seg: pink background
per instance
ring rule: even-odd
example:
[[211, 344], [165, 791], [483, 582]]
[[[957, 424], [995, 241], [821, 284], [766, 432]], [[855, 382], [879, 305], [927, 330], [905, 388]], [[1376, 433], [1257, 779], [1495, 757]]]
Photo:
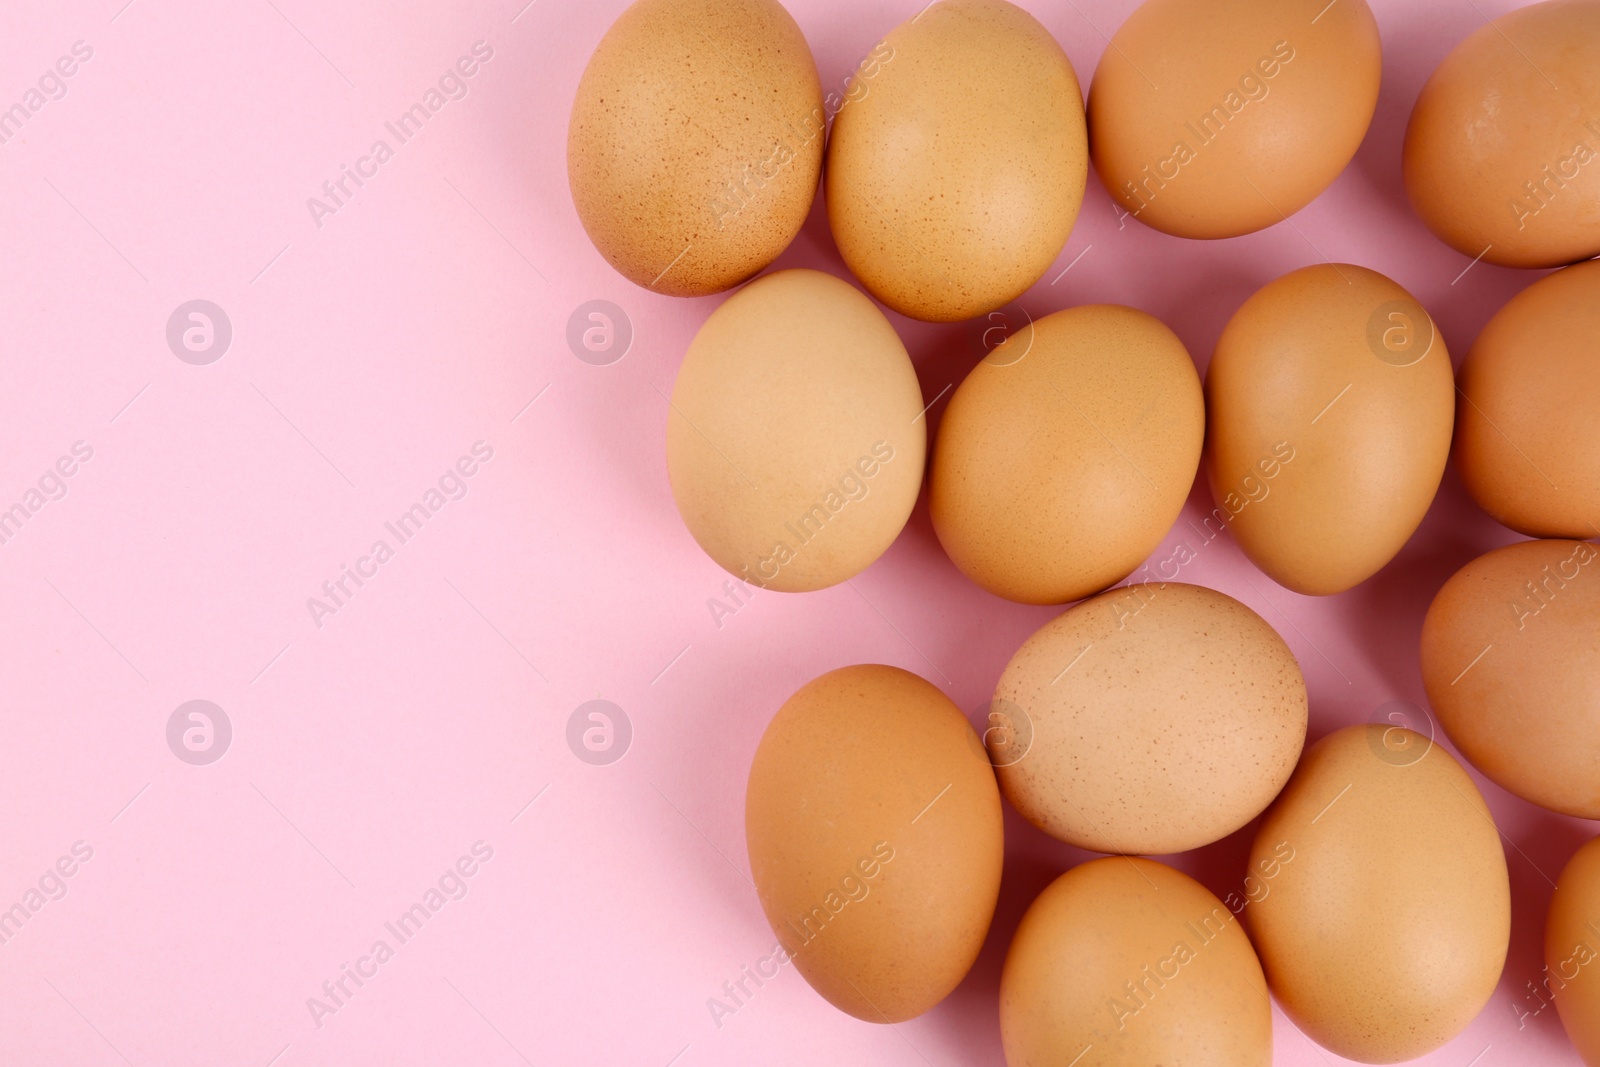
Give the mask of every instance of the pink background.
[[[17, 101], [80, 39], [94, 54], [1, 150], [0, 508], [16, 503], [79, 440], [94, 454], [0, 551], [0, 668], [8, 709], [0, 758], [0, 909], [20, 900], [80, 840], [93, 854], [0, 950], [0, 1063], [59, 1065], [560, 1064], [998, 1064], [997, 979], [1009, 937], [1034, 894], [1084, 855], [1009, 817], [1006, 876], [991, 938], [967, 982], [931, 1014], [891, 1029], [832, 1010], [788, 967], [718, 1029], [705, 1003], [772, 945], [746, 871], [741, 799], [753, 746], [781, 700], [814, 675], [849, 662], [880, 661], [919, 672], [976, 712], [1014, 648], [1055, 612], [1000, 602], [963, 579], [940, 552], [922, 505], [898, 543], [854, 584], [800, 597], [763, 592], [718, 627], [708, 606], [726, 576], [699, 551], [674, 513], [663, 466], [666, 399], [684, 346], [719, 299], [675, 300], [638, 289], [611, 271], [587, 241], [570, 205], [563, 163], [567, 115], [582, 66], [625, 0], [463, 0], [425, 5], [299, 0], [74, 0], [12, 8], [0, 46], [0, 107]], [[1096, 180], [1061, 260], [1022, 303], [1035, 315], [1086, 302], [1130, 303], [1171, 323], [1203, 366], [1223, 323], [1254, 289], [1287, 270], [1333, 258], [1389, 273], [1431, 309], [1458, 361], [1487, 318], [1535, 275], [1470, 263], [1425, 233], [1402, 198], [1398, 167], [1403, 124], [1423, 79], [1454, 43], [1515, 0], [1372, 0], [1385, 37], [1385, 80], [1375, 124], [1353, 166], [1292, 224], [1218, 244], [1183, 241], [1119, 220]], [[1247, 602], [1283, 632], [1309, 678], [1313, 739], [1399, 698], [1421, 702], [1417, 633], [1431, 594], [1460, 564], [1514, 537], [1474, 508], [1452, 472], [1421, 532], [1395, 563], [1355, 591], [1316, 601], [1276, 587], [1219, 539], [1181, 574]], [[1594, 826], [1541, 811], [1478, 779], [1508, 839], [1515, 935], [1501, 987], [1478, 1021], [1427, 1064], [1576, 1064], [1552, 1008], [1528, 1018], [1551, 879]], [[468, 86], [319, 228], [305, 204], [481, 39], [494, 50]], [[445, 872], [480, 840], [494, 851], [454, 899], [319, 1028], [306, 1005]], [[830, 90], [922, 0], [790, 0]], [[314, 624], [307, 604], [480, 440], [494, 458], [335, 614]], [[1102, 48], [1135, 0], [1031, 1], [1087, 83]], [[965, 330], [893, 318], [931, 401], [976, 361]], [[636, 332], [630, 351], [609, 367], [581, 363], [564, 341], [568, 316], [592, 298], [620, 304]], [[606, 767], [581, 763], [565, 743], [568, 716], [597, 696], [623, 707], [635, 731], [626, 757]], [[195, 297], [217, 302], [233, 323], [232, 347], [207, 367], [180, 362], [165, 342], [168, 315]], [[167, 747], [172, 710], [197, 697], [225, 709], [234, 737], [222, 760], [193, 767]], [[1240, 883], [1251, 829], [1174, 862], [1223, 895]], [[814, 266], [842, 275], [820, 204], [778, 267]], [[1277, 1063], [1334, 1063], [1278, 1015]]]

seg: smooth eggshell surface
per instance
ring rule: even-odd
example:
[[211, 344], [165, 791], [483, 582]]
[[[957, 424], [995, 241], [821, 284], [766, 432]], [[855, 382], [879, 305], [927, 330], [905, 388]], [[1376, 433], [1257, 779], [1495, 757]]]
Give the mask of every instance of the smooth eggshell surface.
[[751, 277], [775, 260], [800, 230], [815, 197], [823, 156], [825, 117], [819, 79], [808, 44], [789, 13], [776, 0], [637, 0], [603, 36], [584, 73], [575, 97], [568, 133], [569, 184], [577, 212], [594, 245], [615, 269], [637, 284], [669, 295], [692, 296], [721, 292]]
[[1600, 262], [1588, 262], [1561, 270], [1537, 281], [1515, 297], [1484, 327], [1462, 367], [1454, 457], [1464, 482], [1478, 504], [1501, 522], [1532, 537], [1600, 538], [1600, 381]]
[[1003, 792], [1017, 810], [1047, 833], [1082, 848], [1103, 852], [1169, 854], [1202, 846], [1236, 831], [1265, 809], [1289, 778], [1303, 747], [1308, 715], [1305, 682], [1291, 650], [1266, 621], [1230, 596], [1203, 587], [1168, 583], [1121, 587], [1078, 605], [1034, 633], [1012, 659], [998, 683], [992, 708], [1011, 723], [1005, 740], [1018, 746], [993, 752]]
[[816, 590], [851, 578], [879, 557], [905, 526], [920, 491], [926, 448], [921, 389], [905, 348], [883, 314], [857, 289], [830, 275], [808, 269], [770, 273], [737, 292], [710, 316], [691, 344], [677, 376], [668, 417], [667, 467], [675, 502], [693, 537], [716, 562], [748, 584], [785, 591]]
[[813, 988], [835, 1006], [862, 1020], [897, 1023], [926, 1011], [950, 993], [970, 969], [985, 939], [997, 900], [1003, 856], [1002, 811], [993, 773], [978, 737], [959, 709], [932, 684], [893, 666], [861, 665], [831, 671], [803, 687], [778, 710], [757, 748], [747, 784], [745, 817], [752, 876], [768, 921], [786, 953]]
[[1261, 823], [1251, 854], [1251, 868], [1290, 849], [1293, 855], [1244, 913], [1273, 991], [1287, 1014], [1317, 1043], [1341, 1056], [1367, 1063], [1393, 1063], [1420, 1057], [1453, 1039], [1479, 1014], [1495, 989], [1505, 962], [1510, 936], [1510, 890], [1505, 856], [1492, 816], [1470, 777], [1440, 745], [1401, 727], [1361, 724], [1336, 731], [1309, 749], [1289, 784]]
[[1454, 744], [1471, 763], [1503, 788], [1548, 809], [1587, 819], [1600, 819], [1600, 549], [1584, 541], [1523, 541], [1492, 551], [1466, 565], [1442, 587], [1429, 609], [1422, 629], [1421, 666], [1430, 702]]
[[1575, 1049], [1589, 1067], [1600, 1067], [1600, 837], [1582, 846], [1559, 876], [1547, 915], [1545, 938], [1546, 981], [1554, 996], [1560, 1018]]
[[1218, 341], [1206, 382], [1208, 429], [1206, 468], [1216, 506], [1211, 521], [1230, 528], [1244, 552], [1270, 577], [1296, 592], [1318, 596], [1341, 592], [1372, 576], [1395, 556], [1418, 528], [1437, 491], [1449, 455], [1455, 407], [1453, 371], [1443, 339], [1426, 311], [1400, 286], [1377, 272], [1350, 265], [1324, 264], [1293, 271], [1261, 288], [1233, 316]]
[[1109, 858], [1084, 863], [1057, 878], [1029, 907], [1012, 941], [1001, 978], [999, 1023], [1008, 1067], [1148, 1067], [1159, 1064], [1182, 1064], [1186, 1067], [1270, 1067], [1272, 1044], [1271, 1008], [1260, 963], [1235, 914], [1197, 881], [1162, 864], [1145, 859]]
[[1444, 59], [1419, 93], [1404, 141], [1403, 174], [1410, 200], [1419, 217], [1441, 239], [1466, 256], [1512, 267], [1556, 267], [1600, 254], [1600, 0], [1550, 0], [1518, 8], [1475, 30]]
[[873, 295], [902, 314], [928, 321], [959, 321], [997, 309], [1018, 297], [1042, 276], [1063, 248], [1083, 201], [1088, 155], [1081, 91], [1074, 70], [1061, 46], [1030, 14], [1003, 0], [942, 0], [895, 29], [863, 63], [831, 129], [825, 183], [828, 212], [835, 241], [845, 262]]
[[1383, 63], [1376, 19], [1363, 0], [1147, 0], [1118, 28], [1095, 71], [1088, 102], [1091, 154], [1105, 187], [1127, 212], [1159, 231], [1190, 238], [1225, 238], [1261, 230], [1302, 209], [1338, 177], [1361, 144], [1376, 108]]
[[953, 562], [979, 585], [1007, 599], [1036, 604], [1064, 603], [1100, 591], [1128, 576], [1161, 542], [1180, 512], [1194, 481], [1204, 434], [1204, 408], [1198, 372], [1179, 338], [1156, 318], [1135, 309], [1102, 305], [1074, 308], [1049, 315], [1016, 332], [975, 366], [951, 398], [935, 444], [930, 493], [931, 518], [938, 537]]

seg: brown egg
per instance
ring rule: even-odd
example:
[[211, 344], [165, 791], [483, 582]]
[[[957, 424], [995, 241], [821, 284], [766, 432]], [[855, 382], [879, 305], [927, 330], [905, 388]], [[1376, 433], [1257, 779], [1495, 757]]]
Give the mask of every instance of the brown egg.
[[874, 296], [905, 315], [928, 321], [959, 321], [1003, 307], [1039, 279], [1062, 250], [1082, 203], [1088, 159], [1080, 86], [1067, 56], [1045, 28], [1024, 10], [1002, 0], [945, 0], [928, 7], [889, 34], [835, 118], [828, 149], [825, 196], [834, 237], [844, 261]]
[[837, 669], [807, 684], [786, 702], [768, 726], [754, 757], [746, 791], [746, 833], [753, 879], [772, 930], [802, 975], [826, 1000], [855, 1017], [874, 1022], [899, 1022], [931, 1009], [962, 981], [983, 944], [997, 900], [1003, 853], [1002, 812], [992, 770], [977, 736], [959, 709], [933, 685], [906, 671], [876, 664]]
[[1516, 9], [1478, 28], [1448, 55], [1425, 84], [1413, 111], [1404, 144], [1403, 167], [1407, 191], [1418, 216], [1439, 238], [1467, 256], [1511, 267], [1555, 267], [1600, 254], [1600, 3], [1595, 0], [1550, 0]]
[[1390, 562], [1417, 529], [1437, 491], [1448, 456], [1455, 407], [1452, 369], [1443, 339], [1424, 309], [1401, 287], [1377, 272], [1350, 265], [1325, 264], [1296, 270], [1263, 287], [1238, 310], [1220, 337], [1207, 376], [1208, 438], [1206, 468], [1216, 506], [1206, 525], [1230, 528], [1244, 552], [1272, 579], [1299, 593], [1314, 595], [1334, 594], [1359, 584]]
[[1546, 972], [1541, 982], [1553, 997], [1567, 1034], [1585, 1064], [1600, 1067], [1600, 837], [1580, 848], [1559, 877], [1547, 914], [1545, 941]]
[[941, 544], [961, 571], [994, 594], [1025, 603], [1064, 603], [1097, 592], [1127, 577], [1159, 544], [1179, 514], [1193, 483], [1204, 433], [1204, 409], [1198, 374], [1181, 340], [1153, 316], [1122, 306], [1085, 306], [1051, 314], [1014, 334], [971, 371], [949, 402], [935, 446], [930, 502], [932, 520]]
[[602, 39], [583, 74], [573, 106], [568, 135], [569, 184], [578, 215], [595, 246], [618, 271], [637, 284], [669, 295], [698, 296], [732, 288], [772, 263], [800, 231], [817, 189], [823, 152], [825, 119], [819, 79], [809, 47], [789, 13], [776, 0], [638, 0], [622, 14]]
[[1038, 630], [1011, 659], [996, 688], [994, 705], [1028, 741], [1024, 749], [993, 752], [1002, 790], [1019, 812], [1045, 832], [1079, 847], [1103, 852], [1169, 854], [1200, 847], [1234, 832], [1263, 811], [1287, 781], [1302, 751], [1307, 725], [1307, 694], [1302, 674], [1290, 649], [1265, 620], [1231, 597], [1207, 588], [1174, 582], [1120, 587], [1080, 604]]
[[1523, 541], [1492, 551], [1466, 565], [1441, 588], [1428, 611], [1422, 631], [1421, 666], [1431, 704], [1456, 747], [1486, 776], [1524, 799], [1561, 813], [1600, 820], [1600, 561], [1600, 548], [1582, 541]]
[[1234, 913], [1195, 880], [1155, 861], [1119, 857], [1090, 861], [1063, 874], [1041, 893], [1025, 914], [1008, 952], [1001, 980], [1000, 1017], [1003, 1046], [1008, 1067], [1140, 1067], [1181, 1063], [1185, 1067], [1271, 1067], [1272, 1012], [1260, 963]]
[[849, 284], [815, 270], [790, 270], [764, 276], [733, 295], [711, 315], [692, 342], [678, 373], [668, 415], [667, 467], [675, 502], [693, 537], [718, 564], [751, 585], [785, 591], [816, 590], [848, 579], [878, 559], [903, 529], [921, 488], [926, 443], [920, 386], [902, 342], [876, 305]]
[[1310, 748], [1284, 792], [1262, 821], [1251, 855], [1252, 867], [1290, 850], [1293, 857], [1244, 913], [1270, 983], [1282, 1007], [1307, 1035], [1335, 1054], [1367, 1063], [1393, 1063], [1421, 1056], [1451, 1041], [1489, 1001], [1503, 969], [1510, 937], [1510, 889], [1504, 853], [1491, 814], [1470, 777], [1442, 747], [1407, 729], [1363, 724], [1341, 729]]
[[1479, 504], [1502, 523], [1533, 537], [1600, 538], [1600, 412], [1600, 364], [1595, 343], [1600, 334], [1600, 261], [1575, 265], [1539, 280], [1512, 299], [1482, 330], [1461, 370], [1454, 459], [1465, 484]]
[[1364, 0], [1145, 0], [1115, 33], [1095, 72], [1088, 103], [1091, 155], [1104, 185], [1127, 212], [1159, 231], [1190, 238], [1226, 238], [1261, 230], [1301, 210], [1333, 182], [1351, 160], [1367, 132], [1378, 98], [1382, 61], [1378, 25]]

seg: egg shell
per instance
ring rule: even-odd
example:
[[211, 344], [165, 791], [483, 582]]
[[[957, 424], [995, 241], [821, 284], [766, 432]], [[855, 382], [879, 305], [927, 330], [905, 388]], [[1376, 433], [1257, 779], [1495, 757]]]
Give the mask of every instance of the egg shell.
[[1186, 1067], [1270, 1067], [1272, 1046], [1271, 1008], [1260, 963], [1234, 912], [1195, 880], [1160, 863], [1144, 859], [1108, 858], [1087, 862], [1061, 875], [1031, 904], [1012, 941], [1001, 978], [1000, 1016], [1003, 1047], [1008, 1067], [1148, 1067], [1155, 1064], [1182, 1064]]
[[1454, 457], [1465, 486], [1480, 505], [1503, 524], [1533, 537], [1600, 538], [1600, 408], [1600, 262], [1587, 262], [1560, 271], [1539, 280], [1513, 298], [1484, 328], [1462, 366]]
[[1132, 308], [1098, 305], [1059, 311], [1020, 329], [975, 366], [950, 399], [935, 443], [930, 493], [931, 518], [939, 540], [956, 566], [991, 593], [1027, 604], [1064, 603], [1097, 592], [1127, 577], [1159, 544], [1180, 513], [1194, 481], [1204, 434], [1204, 406], [1198, 373], [1180, 339], [1156, 318]]
[[859, 574], [885, 551], [905, 526], [920, 490], [926, 454], [922, 396], [914, 369], [896, 332], [876, 306], [850, 284], [815, 270], [790, 270], [763, 276], [726, 300], [706, 321], [687, 350], [674, 387], [667, 425], [667, 468], [676, 505], [693, 537], [718, 564], [751, 585], [785, 591], [816, 590]]
[[569, 184], [576, 210], [593, 244], [613, 267], [636, 284], [670, 295], [695, 296], [723, 291], [748, 279], [773, 262], [799, 232], [818, 188], [824, 145], [825, 116], [819, 79], [811, 52], [795, 21], [776, 0], [638, 0], [609, 28], [586, 67], [573, 104], [568, 137]]
[[836, 116], [829, 142], [825, 186], [831, 228], [843, 260], [874, 296], [902, 314], [928, 321], [959, 321], [997, 309], [1018, 297], [1043, 275], [1064, 247], [1082, 202], [1089, 161], [1081, 91], [1069, 59], [1054, 38], [1028, 12], [1002, 0], [943, 0], [896, 28], [874, 52]]
[[1118, 29], [1103, 54], [1091, 84], [1088, 107], [1091, 154], [1104, 186], [1129, 214], [1159, 231], [1189, 238], [1226, 238], [1261, 230], [1304, 208], [1338, 177], [1360, 146], [1376, 109], [1383, 63], [1377, 24], [1365, 0], [1348, 0], [1330, 5], [1324, 0], [1145, 0]]
[[1546, 917], [1545, 954], [1548, 982], [1561, 1020], [1575, 1049], [1589, 1067], [1600, 1067], [1600, 837], [1582, 846], [1559, 875]]
[[752, 876], [771, 929], [801, 974], [829, 1002], [855, 1017], [874, 1022], [899, 1022], [931, 1009], [959, 984], [980, 952], [997, 901], [1003, 855], [1002, 811], [993, 773], [978, 737], [959, 709], [932, 684], [902, 669], [860, 664], [832, 671], [804, 686], [779, 709], [757, 747], [748, 782], [744, 815]]
[[1405, 185], [1416, 214], [1442, 240], [1466, 256], [1509, 267], [1556, 267], [1600, 254], [1600, 0], [1549, 0], [1518, 8], [1476, 29], [1440, 63], [1419, 94], [1406, 132], [1402, 159]]
[[1037, 631], [1012, 658], [997, 685], [993, 707], [1021, 727], [1026, 746], [991, 750], [1004, 796], [1034, 825], [1070, 844], [1100, 852], [1167, 854], [1201, 847], [1239, 829], [1264, 810], [1288, 780], [1303, 749], [1308, 714], [1305, 682], [1290, 648], [1263, 618], [1226, 594], [1194, 585], [1167, 583], [1122, 586], [1078, 605]]
[[1494, 550], [1466, 565], [1443, 586], [1431, 604], [1422, 629], [1421, 664], [1429, 699], [1450, 739], [1470, 762], [1496, 783], [1525, 799], [1557, 812], [1600, 820], [1600, 548], [1585, 542], [1562, 540], [1523, 541]]
[[1455, 407], [1453, 373], [1444, 341], [1427, 312], [1398, 284], [1371, 270], [1346, 264], [1324, 264], [1293, 271], [1261, 288], [1233, 316], [1219, 339], [1206, 381], [1208, 424], [1206, 469], [1216, 507], [1206, 525], [1227, 526], [1251, 560], [1278, 583], [1303, 594], [1326, 595], [1349, 589], [1376, 573], [1398, 553], [1420, 524], [1437, 491], [1449, 454]]
[[1462, 1031], [1489, 1001], [1504, 967], [1510, 936], [1510, 888], [1504, 852], [1492, 816], [1472, 780], [1450, 754], [1421, 734], [1398, 727], [1362, 723], [1334, 732], [1309, 749], [1286, 789], [1261, 822], [1251, 853], [1252, 869], [1287, 847], [1293, 855], [1244, 913], [1271, 987], [1285, 1011], [1310, 1038], [1340, 1056], [1366, 1063], [1394, 1063], [1419, 1057], [1445, 1044]]

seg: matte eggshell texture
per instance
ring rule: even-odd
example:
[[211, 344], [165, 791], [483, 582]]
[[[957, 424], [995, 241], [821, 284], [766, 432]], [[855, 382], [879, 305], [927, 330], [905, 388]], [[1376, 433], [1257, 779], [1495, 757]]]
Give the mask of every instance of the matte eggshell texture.
[[1251, 869], [1288, 849], [1293, 855], [1245, 912], [1251, 935], [1279, 1004], [1309, 1037], [1336, 1054], [1365, 1063], [1394, 1063], [1422, 1056], [1454, 1038], [1479, 1014], [1493, 993], [1505, 963], [1510, 933], [1510, 891], [1505, 856], [1489, 810], [1468, 774], [1442, 747], [1406, 729], [1361, 723], [1332, 733], [1309, 750], [1288, 786], [1261, 823], [1251, 854]]
[[1170, 854], [1206, 845], [1242, 827], [1267, 807], [1289, 778], [1303, 748], [1308, 714], [1305, 682], [1291, 650], [1266, 621], [1238, 601], [1206, 587], [1171, 583], [1120, 587], [1076, 606], [1035, 633], [1010, 661], [996, 689], [994, 708], [1018, 724], [1012, 731], [1027, 746], [994, 753], [1002, 792], [1030, 822], [1063, 841], [1100, 852]]
[[1002, 0], [943, 0], [892, 31], [865, 65], [835, 120], [828, 147], [826, 198], [833, 235], [844, 261], [873, 295], [902, 314], [928, 321], [959, 321], [997, 309], [1018, 297], [1043, 275], [1064, 247], [1083, 200], [1088, 159], [1081, 90], [1069, 59], [1048, 31], [1025, 11]]
[[1142, 1067], [1182, 1064], [1186, 1067], [1271, 1067], [1272, 1016], [1260, 962], [1234, 913], [1199, 883], [1165, 865], [1145, 859], [1111, 858], [1087, 862], [1060, 876], [1037, 898], [1023, 918], [1008, 953], [1001, 980], [1000, 1017], [1003, 1046], [1008, 1067]]
[[815, 590], [846, 580], [877, 560], [904, 528], [920, 490], [927, 448], [920, 387], [903, 343], [875, 304], [848, 283], [814, 270], [790, 270], [764, 276], [733, 295], [709, 317], [691, 344], [676, 379], [667, 426], [667, 466], [674, 499], [690, 532], [713, 560], [749, 584], [785, 591]]
[[1500, 522], [1533, 537], [1600, 538], [1600, 390], [1600, 263], [1588, 261], [1540, 279], [1511, 300], [1483, 329], [1462, 367], [1455, 447], [1456, 465], [1475, 500]]
[[952, 396], [935, 443], [930, 495], [931, 518], [942, 546], [962, 571], [992, 593], [1024, 603], [1062, 603], [1082, 598], [1122, 580], [1157, 547], [1179, 514], [1195, 479], [1204, 433], [1204, 406], [1198, 374], [1181, 340], [1157, 319], [1136, 309], [1113, 306], [1085, 306], [1051, 314], [1016, 333], [975, 367]]
[[1516, 9], [1475, 30], [1442, 61], [1419, 94], [1406, 134], [1403, 155], [1404, 180], [1412, 205], [1423, 222], [1441, 239], [1466, 256], [1512, 267], [1556, 267], [1600, 254], [1600, 0], [1549, 0]]
[[829, 672], [802, 688], [778, 710], [757, 748], [747, 786], [745, 820], [752, 875], [770, 926], [802, 975], [826, 1000], [855, 1017], [874, 1022], [900, 1022], [933, 1008], [962, 981], [984, 942], [997, 900], [1003, 857], [1002, 811], [992, 769], [976, 734], [959, 709], [933, 685], [911, 673], [888, 666], [858, 665]]
[[1502, 787], [1545, 808], [1582, 818], [1600, 819], [1600, 549], [1583, 541], [1523, 541], [1492, 551], [1466, 565], [1443, 586], [1430, 607], [1422, 629], [1421, 664], [1429, 700], [1453, 743], [1471, 763]]
[[1334, 181], [1353, 157], [1368, 130], [1378, 99], [1382, 60], [1377, 23], [1363, 0], [1157, 0], [1146, 0], [1115, 33], [1095, 72], [1088, 103], [1091, 154], [1104, 185], [1128, 212], [1159, 231], [1190, 238], [1225, 238], [1261, 230], [1302, 209]]
[[1315, 596], [1337, 593], [1363, 582], [1392, 560], [1417, 529], [1434, 498], [1449, 455], [1455, 404], [1452, 367], [1444, 341], [1424, 309], [1400, 286], [1377, 272], [1350, 265], [1326, 264], [1296, 270], [1268, 284], [1249, 299], [1231, 319], [1218, 342], [1206, 381], [1208, 432], [1206, 465], [1219, 523], [1229, 526], [1244, 552], [1270, 577], [1294, 591]]
[[637, 284], [670, 295], [693, 296], [721, 292], [749, 278], [773, 262], [800, 230], [818, 187], [824, 141], [824, 115], [819, 78], [808, 44], [788, 12], [773, 0], [638, 0], [622, 14], [602, 39], [584, 73], [574, 101], [568, 136], [569, 183], [577, 212], [594, 245], [619, 272]]
[[1546, 919], [1545, 956], [1549, 982], [1561, 1020], [1573, 1045], [1588, 1067], [1600, 1067], [1600, 837], [1580, 848], [1559, 876]]

